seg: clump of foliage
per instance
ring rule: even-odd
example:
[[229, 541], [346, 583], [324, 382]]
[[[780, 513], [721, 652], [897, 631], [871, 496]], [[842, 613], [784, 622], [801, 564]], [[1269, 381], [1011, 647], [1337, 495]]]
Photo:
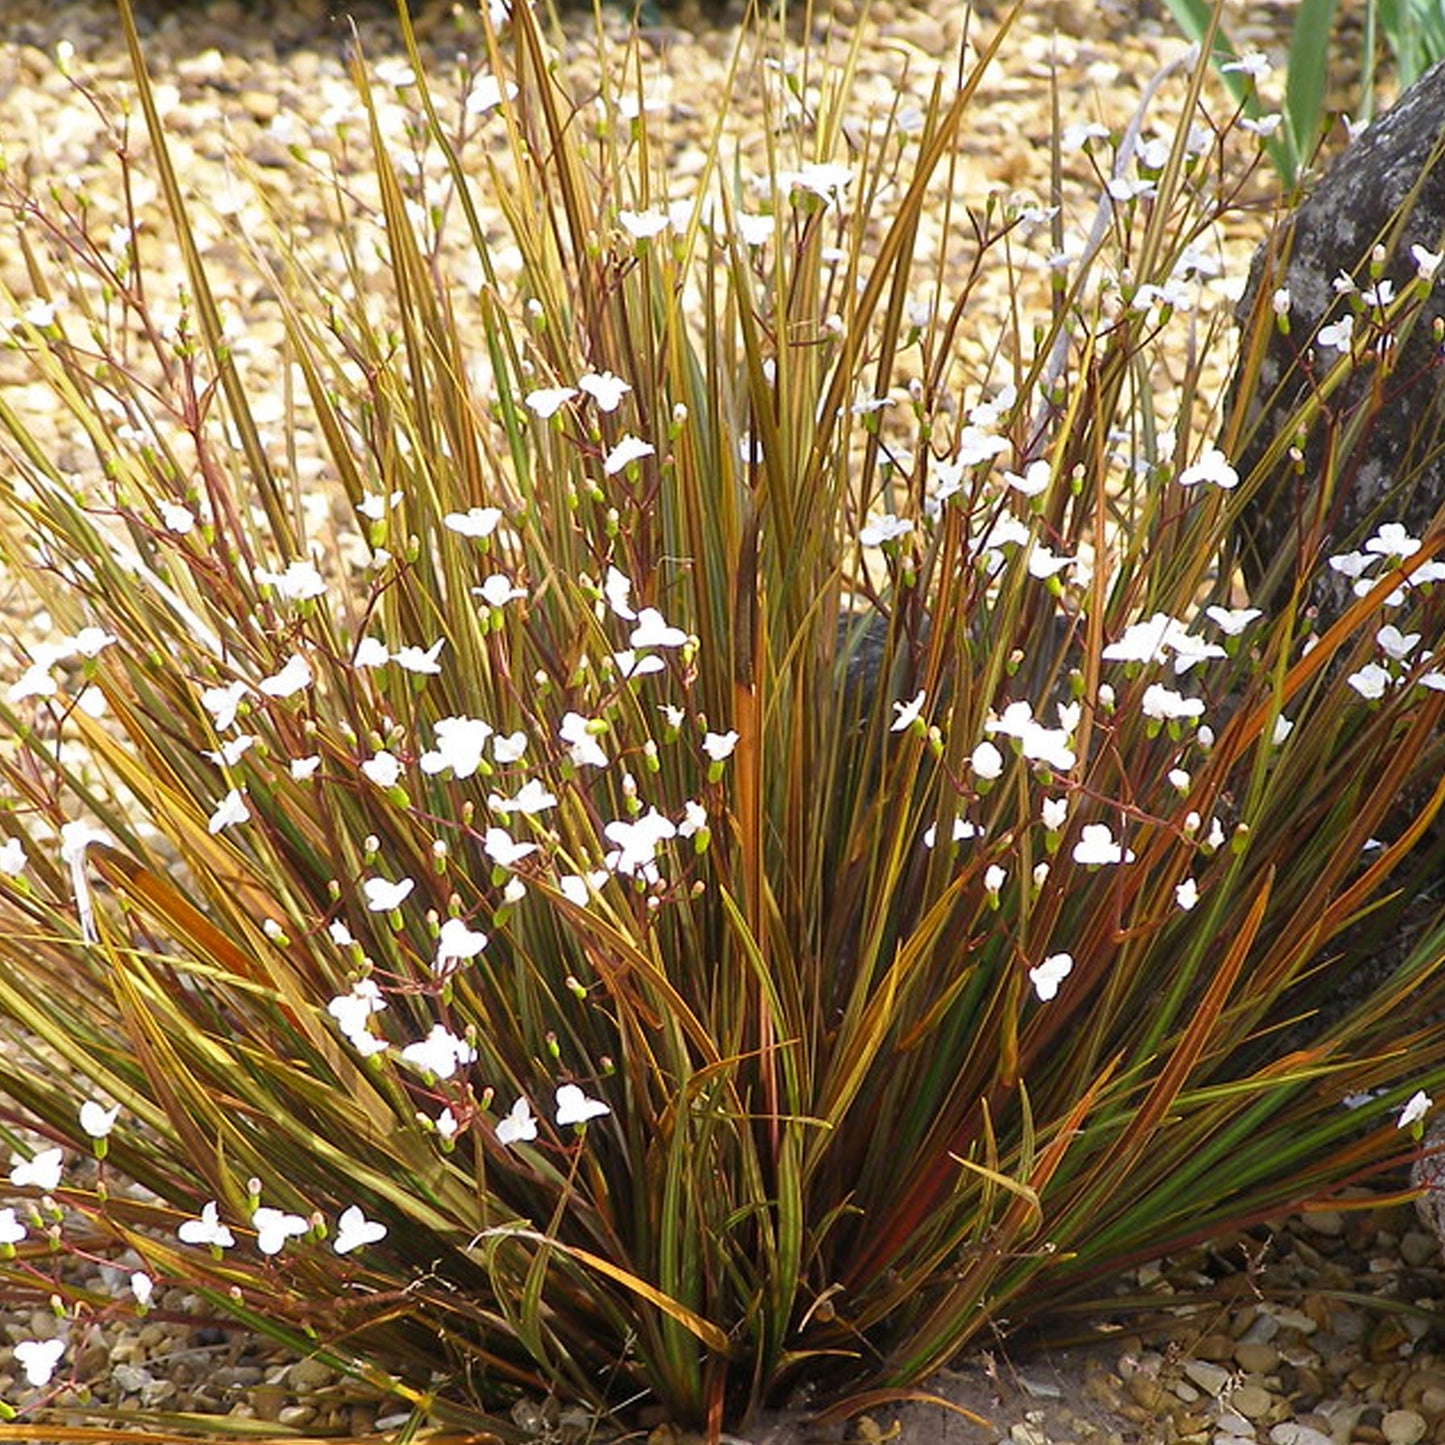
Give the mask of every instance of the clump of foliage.
[[[0, 399], [8, 466], [0, 503], [0, 556], [55, 629], [24, 641], [4, 703], [0, 1079], [21, 1207], [1, 1270], [11, 1290], [67, 1302], [68, 1340], [170, 1281], [451, 1427], [502, 1429], [512, 1399], [552, 1395], [600, 1415], [649, 1400], [715, 1431], [805, 1384], [818, 1400], [911, 1386], [1004, 1317], [1020, 1323], [1136, 1260], [1373, 1176], [1406, 1158], [1445, 1056], [1438, 916], [1365, 989], [1341, 990], [1358, 957], [1425, 889], [1444, 681], [1425, 651], [1442, 607], [1433, 543], [1388, 529], [1358, 540], [1356, 604], [1320, 628], [1301, 601], [1258, 616], [1220, 562], [1249, 483], [1198, 437], [1202, 365], [1228, 338], [1196, 317], [1211, 227], [1230, 202], [1229, 145], [1190, 74], [1162, 136], [1077, 137], [1101, 182], [1096, 224], [1071, 251], [1065, 216], [956, 193], [951, 160], [991, 49], [842, 155], [851, 58], [735, 72], [769, 96], [768, 146], [747, 165], [720, 125], [703, 174], [675, 191], [636, 83], [637, 48], [583, 107], [529, 10], [485, 26], [487, 63], [448, 101], [413, 55], [405, 142], [358, 65], [376, 204], [338, 180], [340, 268], [317, 264], [277, 210], [253, 254], [281, 305], [292, 375], [279, 446], [269, 445], [198, 245], [125, 3], [148, 154], [120, 145], [127, 175], [147, 169], [166, 198], [185, 266], [183, 311], [162, 325], [142, 235], [81, 197], [8, 191], [37, 294], [11, 298], [11, 340], [92, 452], [84, 471], [62, 470], [18, 405]], [[1018, 267], [1015, 310], [986, 338], [975, 286], [997, 256]], [[69, 1289], [67, 1247], [123, 1262], [116, 1298]], [[480, 285], [447, 274], [441, 232], [467, 235]], [[37, 1366], [33, 1412], [67, 1376], [66, 1344]], [[941, 245], [974, 249], [973, 281], [947, 290]], [[1301, 533], [1297, 600], [1331, 548]], [[1165, 416], [1156, 374], [1193, 355]], [[505, 212], [508, 264], [478, 202]], [[1045, 262], [1034, 312], [1025, 260]]]

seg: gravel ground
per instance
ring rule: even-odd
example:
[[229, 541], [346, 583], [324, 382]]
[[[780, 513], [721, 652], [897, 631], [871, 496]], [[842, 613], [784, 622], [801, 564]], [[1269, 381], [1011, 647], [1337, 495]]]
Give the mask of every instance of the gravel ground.
[[[1204, 1445], [1445, 1445], [1445, 1357], [1436, 1357], [1435, 1308], [1445, 1289], [1434, 1240], [1420, 1231], [1408, 1206], [1362, 1203], [1359, 1209], [1318, 1213], [1137, 1270], [1118, 1287], [1136, 1308], [1126, 1330], [1081, 1320], [1071, 1346], [983, 1350], [934, 1383], [935, 1390], [989, 1422], [982, 1426], [933, 1406], [909, 1405], [900, 1416], [903, 1439], [925, 1442], [1006, 1440], [1012, 1445], [1186, 1440]], [[211, 205], [199, 219], [212, 269], [221, 272], [236, 253], [229, 228], [259, 223], [237, 163], [242, 156], [263, 192], [284, 193], [299, 236], [322, 248], [334, 214], [324, 175], [307, 156], [355, 99], [342, 56], [348, 27], [324, 0], [215, 1], [145, 10], [149, 49], [184, 180]], [[196, 1324], [196, 1302], [173, 1290], [148, 1315], [94, 1328], [71, 1352], [78, 1374], [61, 1400], [77, 1422], [99, 1409], [228, 1413], [315, 1435], [364, 1433], [377, 1427], [377, 1408], [312, 1360], [296, 1360], [223, 1323]], [[1012, 36], [963, 147], [979, 189], [1046, 193], [1049, 80], [1055, 78], [1066, 118], [1123, 120], [1144, 83], [1183, 47], [1140, 7], [1036, 4]], [[74, 47], [75, 67], [102, 96], [124, 90], [127, 72], [114, 18], [103, 1], [4, 0], [0, 39], [0, 144], [11, 167], [98, 195], [115, 186], [114, 137], [56, 65], [61, 43]], [[710, 115], [697, 98], [719, 90], [736, 37], [734, 14], [671, 11], [650, 33], [651, 92], [661, 98], [675, 172], [696, 165]], [[877, 0], [851, 105], [861, 117], [886, 111], [901, 89], [922, 96], [934, 68], [962, 39], [963, 9], [947, 0], [917, 6]], [[280, 324], [262, 286], [237, 268], [234, 295], [247, 320], [243, 348], [255, 384], [275, 382]], [[0, 1315], [0, 1397], [19, 1402], [26, 1391], [7, 1343], [56, 1331], [56, 1315], [42, 1299]], [[421, 6], [416, 28], [441, 72], [468, 38], [444, 5]], [[353, 12], [364, 47], [380, 75], [399, 64], [400, 44], [384, 6]], [[1221, 239], [1225, 265], [1215, 301], [1225, 307], [1241, 283], [1257, 231], [1244, 221]], [[42, 413], [47, 402], [0, 356], [0, 379], [10, 403]], [[1236, 15], [1235, 35], [1268, 44], [1279, 34], [1279, 17], [1257, 9]], [[568, 61], [580, 75], [599, 60], [589, 20], [573, 25]], [[22, 297], [29, 289], [21, 257], [0, 250], [0, 278]], [[894, 1413], [880, 1410], [857, 1431], [863, 1441], [889, 1435]], [[156, 197], [137, 196], [143, 229], [162, 234]], [[793, 1416], [759, 1427], [769, 1434], [796, 1434]], [[52, 440], [62, 461], [69, 442], [57, 417]], [[558, 1438], [551, 1421], [537, 1411], [538, 1437]], [[729, 118], [741, 128], [759, 119], [744, 113]], [[1187, 1291], [1205, 1303], [1179, 1304]]]

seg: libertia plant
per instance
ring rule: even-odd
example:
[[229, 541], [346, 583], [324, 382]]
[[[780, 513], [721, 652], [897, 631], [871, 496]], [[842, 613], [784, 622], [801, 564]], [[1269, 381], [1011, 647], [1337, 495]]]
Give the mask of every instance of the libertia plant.
[[[1247, 417], [1223, 412], [1202, 381], [1232, 337], [1205, 297], [1214, 229], [1261, 146], [1206, 94], [1206, 65], [1162, 79], [1128, 131], [1060, 133], [1056, 162], [1098, 201], [1085, 215], [964, 193], [956, 148], [1005, 22], [915, 109], [848, 128], [851, 65], [757, 27], [733, 73], [765, 98], [764, 145], [745, 151], [721, 120], [700, 171], [672, 175], [643, 98], [641, 41], [619, 49], [582, 104], [531, 11], [481, 17], [482, 59], [444, 93], [409, 37], [410, 68], [383, 86], [357, 62], [358, 105], [331, 154], [369, 150], [370, 196], [337, 161], [337, 227], [318, 246], [289, 227], [283, 195], [248, 254], [284, 319], [285, 405], [258, 422], [239, 317], [203, 255], [126, 0], [135, 115], [114, 114], [124, 196], [145, 176], [166, 201], [184, 276], [153, 275], [134, 214], [8, 173], [6, 196], [34, 294], [8, 297], [11, 348], [74, 429], [63, 469], [19, 397], [1, 399], [0, 556], [51, 630], [20, 630], [4, 701], [0, 1076], [16, 1210], [0, 1214], [7, 1290], [62, 1310], [56, 1340], [25, 1342], [21, 1437], [57, 1398], [89, 1328], [177, 1286], [448, 1429], [511, 1432], [510, 1404], [550, 1396], [599, 1420], [649, 1401], [714, 1433], [798, 1392], [816, 1405], [911, 1388], [979, 1336], [1096, 1291], [1122, 1266], [1379, 1176], [1411, 1156], [1445, 1060], [1441, 921], [1431, 897], [1445, 679], [1429, 655], [1442, 604], [1435, 539], [1300, 526], [1292, 600], [1265, 617], [1241, 597], [1227, 557], [1252, 482], [1229, 465]], [[1362, 303], [1350, 346], [1299, 336], [1324, 359], [1309, 425], [1346, 369], [1421, 302], [1438, 257], [1383, 310]], [[1310, 613], [1311, 577], [1350, 568], [1358, 597], [1337, 619]], [[115, 1262], [113, 1295], [67, 1283], [74, 1251]], [[1364, 987], [1356, 964], [1409, 919], [1409, 934]], [[1260, 305], [1243, 347], [1262, 347], [1283, 313]], [[471, 271], [451, 274], [443, 235], [463, 237]]]

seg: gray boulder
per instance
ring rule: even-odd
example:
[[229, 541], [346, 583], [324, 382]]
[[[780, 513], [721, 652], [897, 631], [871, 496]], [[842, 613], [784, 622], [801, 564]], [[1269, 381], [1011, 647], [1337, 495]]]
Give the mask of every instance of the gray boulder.
[[[1276, 329], [1255, 375], [1242, 354], [1233, 385], [1236, 406], [1244, 395], [1244, 430], [1232, 458], [1242, 479], [1261, 472], [1237, 531], [1241, 565], [1258, 606], [1287, 594], [1297, 573], [1325, 554], [1355, 549], [1385, 521], [1399, 521], [1417, 536], [1429, 526], [1445, 497], [1441, 346], [1434, 325], [1445, 313], [1445, 265], [1428, 291], [1419, 282], [1412, 246], [1439, 253], [1445, 233], [1445, 65], [1437, 65], [1338, 157], [1302, 204], [1256, 254], [1240, 315], [1246, 337], [1252, 313], [1270, 313], [1282, 287], [1288, 291], [1288, 331]], [[1320, 385], [1342, 353], [1319, 339], [1319, 330], [1352, 316], [1351, 374], [1325, 396]], [[1332, 573], [1317, 587], [1313, 600], [1330, 615], [1351, 599], [1349, 579]], [[1382, 305], [1389, 290], [1404, 301], [1382, 328]], [[1342, 294], [1334, 282], [1344, 273], [1356, 288]]]

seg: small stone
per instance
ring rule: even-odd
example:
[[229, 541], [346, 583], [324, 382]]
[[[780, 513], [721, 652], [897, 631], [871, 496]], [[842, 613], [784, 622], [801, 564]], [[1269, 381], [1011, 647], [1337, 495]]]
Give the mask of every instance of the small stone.
[[1440, 1416], [1445, 1415], [1445, 1388], [1434, 1385], [1429, 1385], [1421, 1392], [1418, 1402], [1419, 1408], [1429, 1416]]
[[1427, 1423], [1424, 1417], [1414, 1410], [1396, 1409], [1386, 1413], [1382, 1419], [1380, 1429], [1388, 1445], [1418, 1445], [1427, 1432]]
[[299, 1428], [309, 1424], [315, 1419], [316, 1413], [314, 1406], [297, 1404], [285, 1407], [279, 1412], [277, 1423], [286, 1428], [291, 1429]]
[[1262, 1420], [1269, 1415], [1275, 1404], [1275, 1397], [1265, 1388], [1252, 1384], [1245, 1384], [1234, 1390], [1230, 1398], [1233, 1408], [1248, 1419], [1254, 1421]]
[[1202, 1336], [1193, 1346], [1193, 1355], [1197, 1361], [1226, 1362], [1233, 1358], [1236, 1343], [1231, 1336], [1221, 1333], [1213, 1333]]
[[1019, 1421], [1010, 1427], [1009, 1437], [1014, 1445], [1048, 1445], [1047, 1435], [1037, 1427]]
[[1317, 1234], [1333, 1238], [1344, 1234], [1345, 1223], [1343, 1214], [1336, 1210], [1321, 1210], [1317, 1211], [1306, 1211], [1300, 1216], [1306, 1228]]
[[1211, 1396], [1218, 1397], [1229, 1383], [1231, 1376], [1230, 1371], [1217, 1364], [1206, 1360], [1190, 1359], [1183, 1363], [1183, 1372], [1194, 1384]]
[[1273, 1445], [1334, 1445], [1330, 1436], [1294, 1420], [1287, 1420], [1274, 1425], [1268, 1433]]
[[1135, 1374], [1125, 1382], [1128, 1394], [1135, 1403], [1147, 1411], [1157, 1413], [1163, 1409], [1167, 1398], [1167, 1393], [1157, 1378], [1142, 1374]]
[[1417, 1230], [1408, 1230], [1401, 1238], [1398, 1246], [1401, 1257], [1413, 1268], [1422, 1268], [1439, 1260], [1439, 1243], [1434, 1237]]
[[1242, 1341], [1235, 1348], [1234, 1357], [1241, 1369], [1253, 1374], [1268, 1374], [1278, 1367], [1279, 1359], [1279, 1351], [1272, 1343]]
[[336, 1377], [334, 1371], [314, 1358], [305, 1358], [291, 1365], [287, 1373], [287, 1379], [292, 1389], [298, 1392], [315, 1390], [333, 1383]]

